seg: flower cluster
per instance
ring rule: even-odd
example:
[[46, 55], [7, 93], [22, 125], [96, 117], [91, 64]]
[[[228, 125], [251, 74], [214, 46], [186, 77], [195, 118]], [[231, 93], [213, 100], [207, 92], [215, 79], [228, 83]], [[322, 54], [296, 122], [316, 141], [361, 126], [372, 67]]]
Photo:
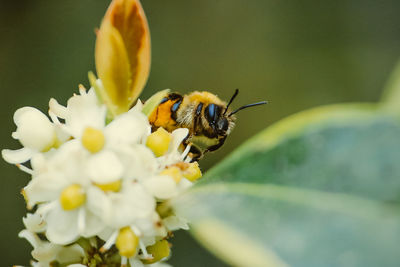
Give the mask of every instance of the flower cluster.
[[66, 106], [60, 105], [54, 98], [49, 101], [49, 118], [37, 109], [30, 107], [19, 108], [13, 116], [17, 129], [11, 136], [22, 144], [23, 148], [16, 150], [3, 149], [2, 156], [7, 162], [15, 164], [22, 170], [30, 174], [32, 178], [22, 191], [30, 211], [23, 220], [26, 227], [19, 236], [25, 238], [33, 245], [32, 255], [36, 261], [34, 266], [50, 266], [54, 263], [75, 266], [124, 266], [165, 265], [161, 262], [169, 256], [170, 248], [167, 239], [170, 232], [179, 229], [189, 229], [185, 219], [175, 215], [168, 203], [202, 175], [196, 162], [192, 163], [187, 155], [190, 148], [181, 144], [189, 132], [183, 127], [170, 133], [161, 128], [153, 132], [147, 118], [142, 112], [143, 105], [140, 101], [127, 112], [116, 116], [111, 122], [107, 118], [107, 108], [99, 99], [93, 89], [87, 91], [81, 85], [79, 94], [70, 98]]

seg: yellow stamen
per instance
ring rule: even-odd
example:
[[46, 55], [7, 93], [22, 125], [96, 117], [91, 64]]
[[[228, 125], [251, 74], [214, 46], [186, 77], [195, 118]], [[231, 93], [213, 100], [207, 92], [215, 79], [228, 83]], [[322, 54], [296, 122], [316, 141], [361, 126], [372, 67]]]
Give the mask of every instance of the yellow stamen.
[[105, 192], [110, 191], [114, 192], [118, 192], [120, 190], [121, 186], [121, 180], [118, 180], [113, 182], [105, 184], [95, 184], [96, 186]]
[[61, 192], [60, 199], [60, 203], [63, 209], [69, 211], [67, 210], [72, 210], [77, 208], [79, 207], [85, 202], [86, 198], [84, 191], [83, 191], [81, 186], [77, 184], [74, 184], [67, 187]]
[[179, 183], [182, 178], [182, 174], [181, 170], [177, 167], [173, 166], [173, 167], [168, 168], [164, 170], [159, 174], [162, 175], [167, 175], [174, 179], [176, 183]]
[[151, 264], [159, 261], [169, 256], [170, 252], [170, 248], [169, 243], [165, 240], [159, 240], [161, 241], [157, 241], [154, 245], [150, 246], [149, 245], [146, 249], [148, 253], [152, 254], [153, 258], [153, 259], [144, 260], [142, 261], [146, 264]]
[[202, 177], [202, 175], [201, 171], [197, 162], [192, 162], [194, 163], [190, 163], [188, 168], [183, 171], [183, 173], [182, 173], [185, 178], [193, 182]]
[[95, 153], [99, 151], [103, 148], [105, 142], [105, 138], [102, 132], [102, 131], [99, 130], [91, 127], [87, 127], [84, 131], [82, 137], [82, 144], [86, 149], [92, 153]]
[[169, 145], [172, 138], [169, 132], [167, 132], [164, 128], [160, 127], [147, 138], [146, 146], [148, 147], [152, 150], [156, 157], [158, 157], [164, 155], [168, 150]]
[[133, 257], [136, 253], [139, 242], [139, 239], [134, 233], [130, 227], [123, 227], [125, 228], [121, 228], [117, 237], [115, 244], [119, 251], [120, 255], [128, 258]]

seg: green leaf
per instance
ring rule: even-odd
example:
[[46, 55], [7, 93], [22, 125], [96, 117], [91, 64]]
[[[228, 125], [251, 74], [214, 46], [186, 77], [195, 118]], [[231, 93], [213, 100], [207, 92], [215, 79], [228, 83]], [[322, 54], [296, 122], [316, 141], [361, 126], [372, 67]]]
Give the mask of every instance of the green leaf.
[[394, 70], [393, 70], [387, 83], [383, 94], [382, 101], [384, 109], [388, 110], [389, 111], [394, 112], [398, 115], [400, 115], [400, 62], [399, 62]]
[[230, 156], [208, 172], [202, 180], [174, 203], [176, 212], [190, 221], [193, 234], [214, 253], [233, 265], [240, 266], [398, 266], [400, 259], [399, 247], [400, 241], [400, 122], [397, 117], [381, 112], [373, 105], [338, 105], [309, 110], [292, 116], [267, 129], [246, 143]]

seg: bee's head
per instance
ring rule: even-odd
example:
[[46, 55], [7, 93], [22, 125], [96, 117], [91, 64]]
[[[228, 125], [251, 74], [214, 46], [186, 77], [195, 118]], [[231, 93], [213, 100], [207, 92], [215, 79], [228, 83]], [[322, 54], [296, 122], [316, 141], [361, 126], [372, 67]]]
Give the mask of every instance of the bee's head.
[[207, 121], [207, 122], [211, 128], [217, 135], [222, 136], [227, 134], [229, 127], [229, 119], [223, 114], [224, 108], [224, 107], [213, 103], [206, 106], [204, 111], [204, 115]]
[[228, 109], [230, 105], [238, 94], [238, 89], [236, 89], [235, 92], [226, 106], [223, 106], [215, 104], [210, 104], [204, 109], [206, 119], [210, 127], [220, 136], [226, 136], [234, 126], [235, 115], [239, 111], [246, 108], [255, 106], [268, 103], [265, 101], [259, 102], [242, 106], [235, 110], [227, 114]]

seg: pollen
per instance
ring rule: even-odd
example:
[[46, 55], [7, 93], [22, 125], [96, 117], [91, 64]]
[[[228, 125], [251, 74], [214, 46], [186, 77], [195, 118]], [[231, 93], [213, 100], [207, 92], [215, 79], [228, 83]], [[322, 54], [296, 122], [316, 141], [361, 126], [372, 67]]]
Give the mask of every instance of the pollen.
[[84, 131], [82, 137], [82, 144], [86, 149], [92, 153], [96, 153], [100, 151], [103, 147], [105, 142], [105, 138], [102, 132], [102, 131], [99, 130], [91, 127], [87, 127]]
[[120, 255], [128, 258], [133, 257], [136, 253], [139, 242], [139, 239], [134, 233], [130, 227], [123, 227], [125, 228], [121, 228], [117, 237], [115, 244], [119, 251]]
[[177, 183], [179, 183], [182, 178], [182, 174], [181, 170], [177, 167], [173, 166], [173, 167], [168, 168], [164, 170], [159, 174], [162, 175], [167, 175], [171, 177]]
[[202, 177], [202, 175], [201, 171], [197, 162], [194, 162], [189, 164], [188, 168], [186, 168], [183, 172], [183, 176], [187, 179], [193, 182]]
[[146, 146], [150, 148], [152, 150], [156, 157], [159, 157], [165, 154], [168, 150], [171, 139], [172, 139], [171, 134], [161, 127], [156, 130], [156, 131], [149, 135], [147, 139]]
[[157, 241], [154, 245], [150, 246], [149, 245], [146, 249], [148, 253], [152, 254], [153, 259], [147, 259], [142, 261], [146, 264], [151, 264], [159, 261], [169, 256], [170, 252], [170, 247], [168, 242], [166, 241], [168, 240], [159, 240], [161, 241]]
[[61, 192], [60, 199], [60, 203], [63, 209], [68, 211], [71, 210], [75, 209], [79, 207], [85, 202], [86, 198], [85, 194], [81, 186], [77, 184], [74, 184], [67, 187]]
[[117, 181], [105, 184], [95, 184], [96, 186], [105, 192], [109, 192], [110, 191], [115, 192], [119, 192], [121, 187], [121, 180], [117, 180]]

